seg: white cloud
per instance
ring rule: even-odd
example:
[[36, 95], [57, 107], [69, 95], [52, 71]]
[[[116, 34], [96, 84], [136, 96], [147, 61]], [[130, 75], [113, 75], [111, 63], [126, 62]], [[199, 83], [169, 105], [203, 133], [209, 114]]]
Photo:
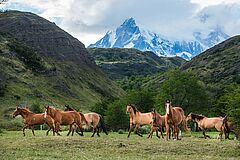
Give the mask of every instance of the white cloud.
[[159, 0], [130, 0], [80, 0], [9, 0], [8, 4], [4, 4], [4, 8], [15, 9], [19, 9], [25, 11], [31, 11], [51, 21], [55, 21], [59, 26], [87, 45], [96, 41], [108, 31], [114, 29], [120, 25], [126, 18], [133, 17], [135, 18], [138, 24], [155, 32], [178, 39], [191, 39], [193, 31], [200, 31], [205, 32], [217, 26], [221, 26], [228, 34], [233, 35], [240, 33], [240, 0]]

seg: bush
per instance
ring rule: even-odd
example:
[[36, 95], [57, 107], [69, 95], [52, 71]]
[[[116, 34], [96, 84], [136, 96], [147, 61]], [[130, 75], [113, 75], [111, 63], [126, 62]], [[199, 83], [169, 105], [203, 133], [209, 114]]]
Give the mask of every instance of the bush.
[[123, 129], [119, 129], [118, 132], [118, 134], [124, 134], [124, 130]]
[[118, 131], [120, 129], [124, 129], [128, 128], [129, 124], [129, 120], [127, 114], [125, 113], [125, 109], [126, 103], [124, 101], [120, 100], [115, 100], [115, 101], [108, 105], [108, 108], [106, 112], [106, 123], [109, 127], [111, 129], [114, 131]]
[[150, 127], [148, 126], [144, 126], [139, 128], [139, 133], [142, 134], [149, 134], [150, 132]]

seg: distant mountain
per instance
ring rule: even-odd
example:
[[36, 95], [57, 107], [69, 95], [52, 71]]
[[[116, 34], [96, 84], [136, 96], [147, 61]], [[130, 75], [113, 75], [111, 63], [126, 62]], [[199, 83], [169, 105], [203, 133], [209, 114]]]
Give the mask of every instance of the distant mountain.
[[235, 36], [207, 50], [201, 54], [195, 57], [190, 61], [185, 63], [181, 68], [183, 70], [192, 70], [196, 72], [205, 83], [210, 84], [228, 84], [233, 82], [238, 83], [240, 84], [240, 52], [239, 54], [240, 48], [239, 50], [240, 42], [240, 36]]
[[26, 104], [30, 105], [37, 101], [41, 104], [41, 108], [44, 105], [50, 104], [62, 106], [65, 104], [70, 104], [81, 110], [89, 110], [89, 107], [100, 101], [104, 97], [118, 97], [123, 95], [124, 91], [113, 83], [99, 68], [95, 63], [93, 58], [89, 54], [83, 44], [79, 41], [53, 23], [32, 13], [15, 11], [8, 11], [4, 12], [0, 12], [0, 102], [0, 113], [4, 111], [3, 107], [15, 106], [17, 104]]
[[189, 60], [200, 53], [218, 43], [230, 37], [221, 31], [220, 27], [212, 31], [205, 37], [199, 32], [193, 33], [193, 41], [188, 41], [182, 40], [180, 41], [172, 40], [166, 37], [139, 27], [133, 18], [130, 18], [126, 20], [125, 19], [124, 23], [115, 30], [107, 32], [106, 35], [94, 44], [89, 45], [88, 48], [134, 48], [138, 49], [142, 51], [153, 51], [156, 55], [161, 56], [170, 57], [175, 56], [179, 56], [187, 60]]
[[160, 72], [164, 72], [170, 69], [180, 67], [183, 63], [187, 62], [182, 58], [180, 57], [160, 57], [156, 55], [152, 52], [148, 51], [143, 52], [136, 49], [118, 48], [88, 48], [89, 53], [93, 56], [97, 65], [101, 67], [103, 71], [108, 74], [110, 78], [116, 80], [127, 78], [131, 76], [141, 75], [143, 76], [152, 75]]

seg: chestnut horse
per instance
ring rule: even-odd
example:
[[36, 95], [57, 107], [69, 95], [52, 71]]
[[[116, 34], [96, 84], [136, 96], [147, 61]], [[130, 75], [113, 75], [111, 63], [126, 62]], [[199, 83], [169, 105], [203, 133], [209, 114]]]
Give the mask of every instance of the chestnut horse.
[[173, 130], [173, 135], [175, 140], [180, 140], [179, 135], [179, 131], [180, 131], [179, 127], [181, 126], [185, 131], [188, 131], [186, 120], [183, 109], [180, 107], [174, 107], [172, 106], [170, 101], [168, 99], [165, 104], [166, 113], [165, 116], [166, 135], [166, 140], [170, 139], [170, 133], [171, 127]]
[[[52, 106], [46, 106], [45, 109], [45, 114], [49, 115], [53, 118], [55, 122], [56, 130], [58, 132], [60, 128], [60, 125], [69, 125], [69, 131], [67, 135], [68, 137], [72, 130], [72, 126], [76, 124], [81, 130], [82, 128], [82, 121], [83, 121], [80, 114], [78, 112], [74, 111], [62, 111], [57, 109]], [[83, 133], [79, 134], [77, 130], [76, 132], [80, 135], [83, 136]]]
[[[188, 121], [192, 120], [196, 122], [197, 123], [199, 128], [203, 131], [204, 138], [207, 139], [205, 138], [210, 138], [210, 136], [206, 135], [205, 132], [206, 129], [211, 129], [215, 128], [219, 132], [220, 139], [222, 139], [222, 135], [224, 131], [225, 132], [225, 127], [228, 126], [227, 122], [226, 117], [222, 118], [221, 117], [217, 117], [209, 118], [203, 115], [200, 115], [191, 113], [187, 116], [186, 120]], [[227, 139], [226, 135], [225, 133], [225, 139], [226, 137]]]
[[[108, 135], [107, 130], [106, 130], [104, 122], [102, 116], [100, 114], [93, 112], [92, 112], [90, 113], [83, 114], [83, 115], [87, 122], [92, 128], [93, 126], [93, 133], [91, 137], [95, 137], [94, 136], [97, 131], [97, 134], [100, 138], [99, 132], [101, 127], [103, 131], [106, 135]], [[65, 111], [76, 111], [72, 108], [68, 106], [70, 105], [65, 105]], [[74, 132], [74, 131], [75, 130], [71, 131]]]
[[156, 132], [156, 135], [159, 139], [160, 137], [158, 134], [158, 127], [160, 130], [162, 138], [164, 138], [163, 135], [163, 129], [165, 126], [165, 116], [161, 116], [160, 114], [155, 111], [155, 109], [153, 109], [152, 113], [151, 111], [153, 122], [151, 128], [150, 134], [149, 134], [148, 138], [152, 138], [153, 133]]
[[140, 136], [142, 137], [142, 136], [138, 131], [139, 128], [144, 125], [151, 125], [153, 121], [151, 112], [147, 113], [142, 113], [139, 111], [137, 109], [134, 105], [129, 104], [126, 109], [126, 113], [129, 113], [130, 117], [130, 126], [128, 136], [129, 139], [131, 133], [134, 128], [136, 128], [135, 133]]
[[16, 107], [16, 109], [13, 114], [13, 116], [14, 118], [19, 115], [21, 115], [24, 120], [23, 134], [25, 137], [25, 129], [28, 128], [30, 129], [31, 127], [33, 135], [35, 136], [34, 130], [34, 126], [37, 125], [41, 125], [46, 123], [49, 127], [49, 129], [46, 134], [47, 135], [52, 128], [53, 132], [53, 135], [55, 135], [55, 127], [54, 120], [49, 116], [45, 116], [45, 114], [44, 113], [38, 114], [36, 114], [32, 112], [27, 108], [24, 108]]

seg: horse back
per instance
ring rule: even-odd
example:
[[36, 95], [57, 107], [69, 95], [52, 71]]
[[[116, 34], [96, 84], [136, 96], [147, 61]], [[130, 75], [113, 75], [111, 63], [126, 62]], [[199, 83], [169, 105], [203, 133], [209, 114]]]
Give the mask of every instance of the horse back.
[[80, 119], [81, 121], [80, 114], [79, 116], [78, 112], [74, 111], [63, 111], [65, 112], [61, 112], [61, 124], [66, 125], [74, 123], [74, 122], [80, 124]]
[[92, 124], [97, 123], [100, 121], [100, 115], [98, 113], [92, 112], [90, 113], [88, 113], [84, 114], [85, 118], [86, 119], [88, 123]]
[[30, 115], [24, 120], [24, 124], [25, 123], [29, 125], [38, 125], [46, 123], [45, 122], [44, 113], [40, 114], [36, 114], [34, 113]]
[[207, 118], [207, 117], [203, 119], [202, 118], [202, 122], [200, 122], [200, 127], [205, 128], [212, 129], [210, 128], [215, 128], [219, 131], [223, 130], [222, 129], [223, 122], [223, 118], [217, 117]]
[[153, 113], [141, 113], [138, 115], [139, 116], [135, 118], [137, 119], [139, 124], [141, 125], [145, 125], [152, 124], [153, 123], [152, 114]]

